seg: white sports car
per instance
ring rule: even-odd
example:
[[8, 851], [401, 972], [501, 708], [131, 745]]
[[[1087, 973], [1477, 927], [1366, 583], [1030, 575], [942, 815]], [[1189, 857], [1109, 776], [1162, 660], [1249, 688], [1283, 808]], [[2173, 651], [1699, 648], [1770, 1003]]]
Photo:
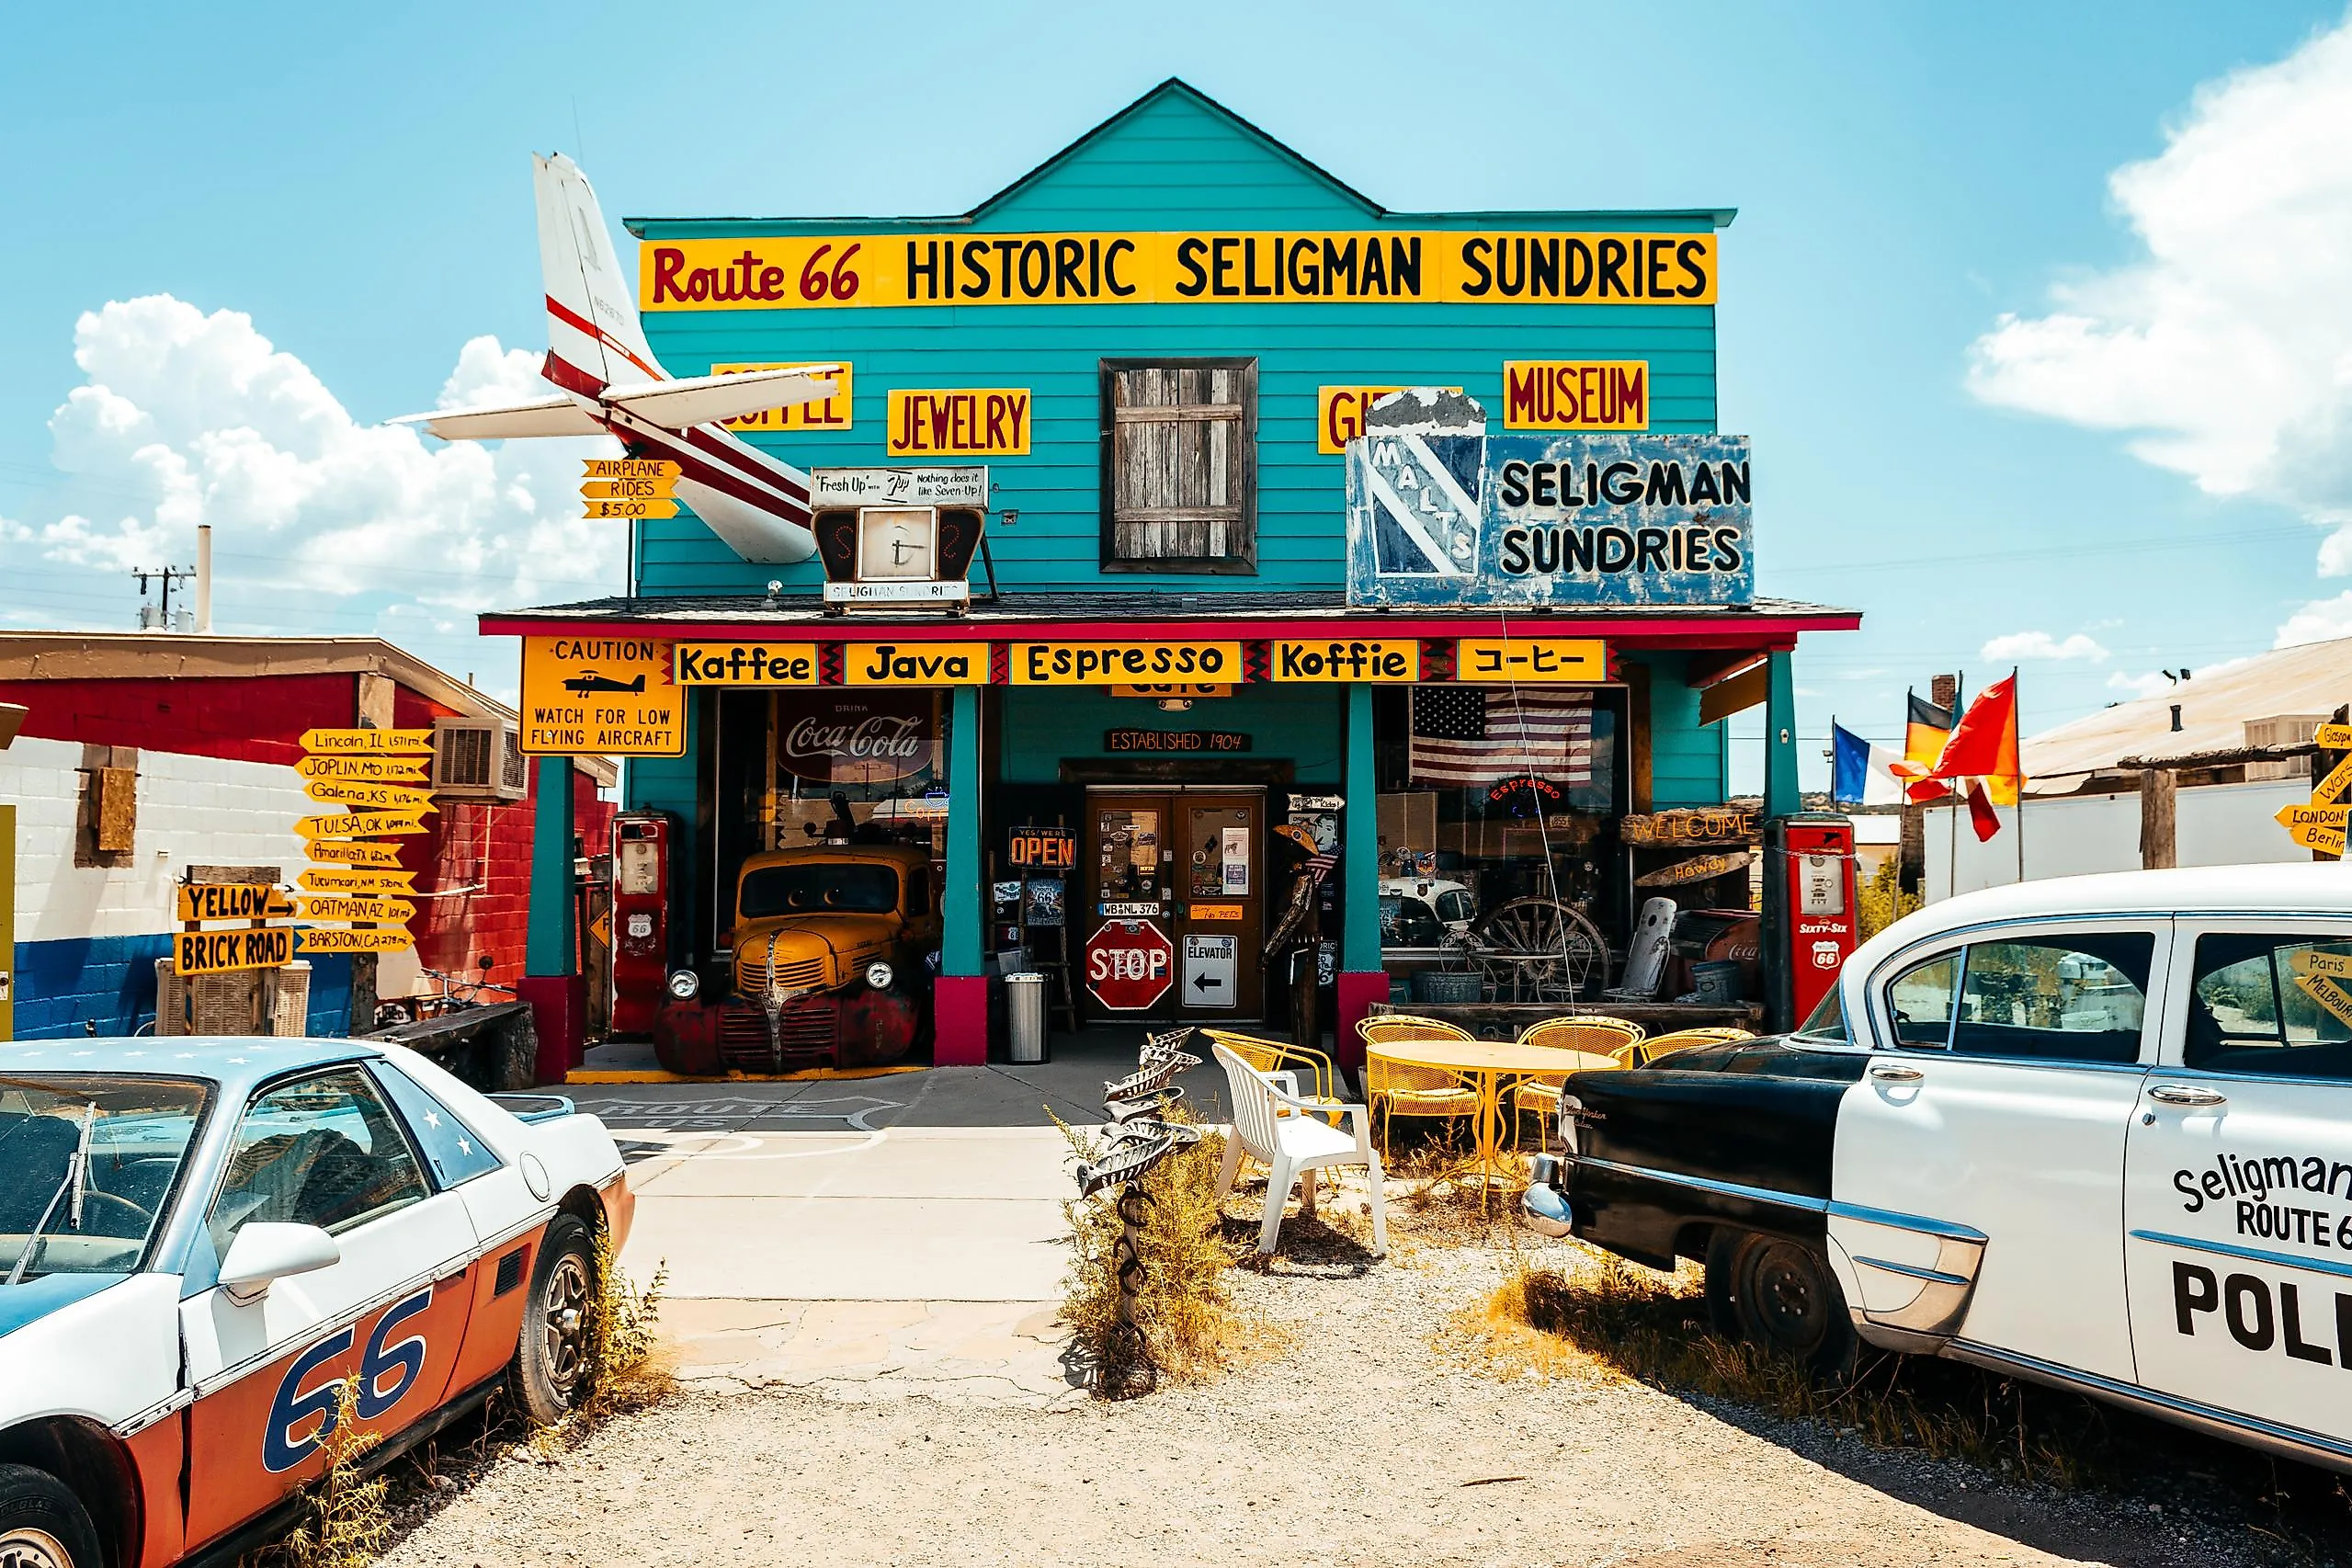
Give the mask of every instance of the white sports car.
[[414, 1052], [347, 1040], [141, 1039], [0, 1045], [0, 1562], [10, 1568], [139, 1568], [228, 1556], [277, 1527], [297, 1487], [323, 1469], [342, 1382], [357, 1378], [356, 1417], [392, 1456], [506, 1386], [530, 1420], [555, 1420], [581, 1392], [600, 1229], [619, 1251], [633, 1210], [620, 1156], [604, 1126], [556, 1096], [483, 1096]]

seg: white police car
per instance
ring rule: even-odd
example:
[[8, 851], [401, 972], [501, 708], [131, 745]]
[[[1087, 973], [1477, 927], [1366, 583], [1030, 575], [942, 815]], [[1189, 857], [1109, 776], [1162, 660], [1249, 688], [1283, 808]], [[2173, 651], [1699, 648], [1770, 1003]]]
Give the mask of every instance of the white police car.
[[1560, 1122], [1566, 1155], [1544, 1165], [1524, 1204], [1530, 1224], [1664, 1267], [1685, 1256], [1707, 1262], [1709, 1303], [1718, 1324], [1835, 1367], [1856, 1343], [1937, 1354], [2073, 1388], [2309, 1460], [2352, 1470], [2352, 866], [2221, 868], [2044, 881], [1964, 895], [1903, 920], [1856, 951], [1819, 1010], [1795, 1036], [1678, 1051], [1642, 1070], [1571, 1074]]
[[320, 1471], [342, 1381], [357, 1378], [356, 1417], [394, 1454], [505, 1385], [534, 1421], [556, 1419], [579, 1392], [589, 1315], [596, 1301], [594, 1233], [623, 1241], [633, 1206], [617, 1149], [602, 1124], [553, 1096], [507, 1096], [506, 1109], [410, 1051], [348, 1040], [146, 1039], [0, 1045], [0, 1562], [14, 1568], [141, 1568], [228, 1554], [270, 1529], [296, 1487]]

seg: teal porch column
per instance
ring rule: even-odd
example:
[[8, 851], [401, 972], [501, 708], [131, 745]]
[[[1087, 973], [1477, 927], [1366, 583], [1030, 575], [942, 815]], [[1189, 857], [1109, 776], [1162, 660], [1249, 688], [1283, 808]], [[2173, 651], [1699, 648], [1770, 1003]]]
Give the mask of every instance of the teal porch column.
[[1345, 803], [1342, 841], [1344, 907], [1340, 960], [1335, 998], [1335, 1052], [1342, 1064], [1355, 1070], [1362, 1065], [1362, 1050], [1356, 1028], [1372, 1002], [1386, 1002], [1389, 983], [1382, 967], [1378, 892], [1379, 860], [1377, 775], [1374, 761], [1374, 688], [1367, 683], [1351, 684], [1347, 695]]
[[935, 1064], [983, 1066], [987, 1059], [987, 986], [983, 960], [981, 828], [982, 814], [982, 692], [975, 685], [953, 688], [948, 761], [949, 824], [942, 902], [941, 971], [934, 989]]
[[1762, 811], [1767, 818], [1795, 813], [1802, 810], [1797, 737], [1798, 731], [1791, 652], [1775, 652], [1768, 654], [1766, 713], [1766, 767]]
[[577, 971], [574, 877], [574, 767], [569, 756], [542, 756], [538, 760], [535, 785], [530, 890], [524, 975], [517, 985], [517, 998], [532, 1005], [539, 1044], [537, 1076], [540, 1083], [558, 1083], [585, 1059], [585, 980]]

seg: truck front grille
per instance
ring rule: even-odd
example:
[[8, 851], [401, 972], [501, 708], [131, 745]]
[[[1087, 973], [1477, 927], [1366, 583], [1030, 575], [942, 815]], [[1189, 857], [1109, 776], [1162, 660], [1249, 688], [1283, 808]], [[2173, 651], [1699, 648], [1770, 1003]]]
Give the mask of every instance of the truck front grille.
[[[773, 982], [789, 992], [825, 986], [827, 981], [825, 961], [821, 958], [781, 961], [773, 966]], [[747, 998], [756, 1002], [771, 983], [771, 970], [763, 957], [746, 957], [739, 961], [737, 971], [737, 990]]]

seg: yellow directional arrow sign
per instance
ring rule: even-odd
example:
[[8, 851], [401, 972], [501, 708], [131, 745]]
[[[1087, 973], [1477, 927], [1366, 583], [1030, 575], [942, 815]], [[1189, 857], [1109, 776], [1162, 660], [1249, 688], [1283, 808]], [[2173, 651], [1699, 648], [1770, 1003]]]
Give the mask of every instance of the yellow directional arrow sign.
[[407, 896], [414, 893], [412, 871], [329, 867], [306, 869], [298, 880], [298, 885], [304, 892], [351, 897]]
[[294, 912], [292, 901], [277, 887], [267, 884], [191, 883], [177, 888], [177, 918], [183, 922], [256, 920], [290, 917]]
[[173, 936], [174, 973], [182, 976], [226, 972], [240, 970], [284, 967], [291, 960], [293, 928], [281, 926], [238, 931], [181, 932]]
[[428, 776], [428, 758], [422, 756], [363, 756], [323, 755], [306, 756], [295, 764], [296, 773], [307, 779], [336, 779], [383, 782], [425, 782]]
[[410, 786], [357, 780], [312, 778], [305, 783], [305, 794], [313, 801], [395, 811], [423, 815], [437, 811], [426, 790]]
[[2352, 790], [2352, 756], [2348, 756], [2313, 787], [2310, 803], [2316, 806], [2343, 801], [2347, 790]]
[[604, 518], [665, 518], [676, 517], [678, 509], [676, 502], [669, 500], [587, 500], [585, 517], [592, 519]]
[[302, 916], [311, 920], [386, 925], [403, 924], [415, 914], [414, 905], [403, 900], [338, 896], [309, 896], [302, 901]]
[[429, 754], [432, 748], [433, 732], [429, 730], [384, 730], [357, 728], [349, 729], [313, 729], [306, 731], [301, 738], [304, 750], [312, 754], [355, 755]]
[[403, 813], [367, 812], [303, 816], [295, 823], [295, 831], [306, 839], [423, 835], [428, 831], [420, 818]]
[[582, 483], [580, 494], [586, 499], [618, 499], [666, 500], [672, 498], [676, 481], [673, 477], [654, 480], [592, 480]]
[[356, 930], [337, 928], [306, 927], [299, 930], [300, 950], [305, 953], [380, 953], [407, 950], [414, 946], [412, 935], [404, 929]]
[[2280, 809], [2276, 817], [2294, 842], [2306, 848], [2341, 855], [2346, 849], [2347, 816], [2352, 816], [2352, 809], [2340, 805], [2301, 806], [2290, 805]]
[[2318, 725], [2314, 736], [2314, 743], [2318, 747], [2327, 750], [2342, 750], [2352, 749], [2352, 724], [2324, 722]]
[[307, 844], [306, 852], [311, 860], [342, 866], [398, 869], [400, 865], [400, 847], [394, 844], [352, 840], [319, 839]]
[[646, 479], [676, 479], [682, 472], [682, 466], [674, 460], [645, 459], [587, 459], [584, 460], [585, 477], [590, 480]]

